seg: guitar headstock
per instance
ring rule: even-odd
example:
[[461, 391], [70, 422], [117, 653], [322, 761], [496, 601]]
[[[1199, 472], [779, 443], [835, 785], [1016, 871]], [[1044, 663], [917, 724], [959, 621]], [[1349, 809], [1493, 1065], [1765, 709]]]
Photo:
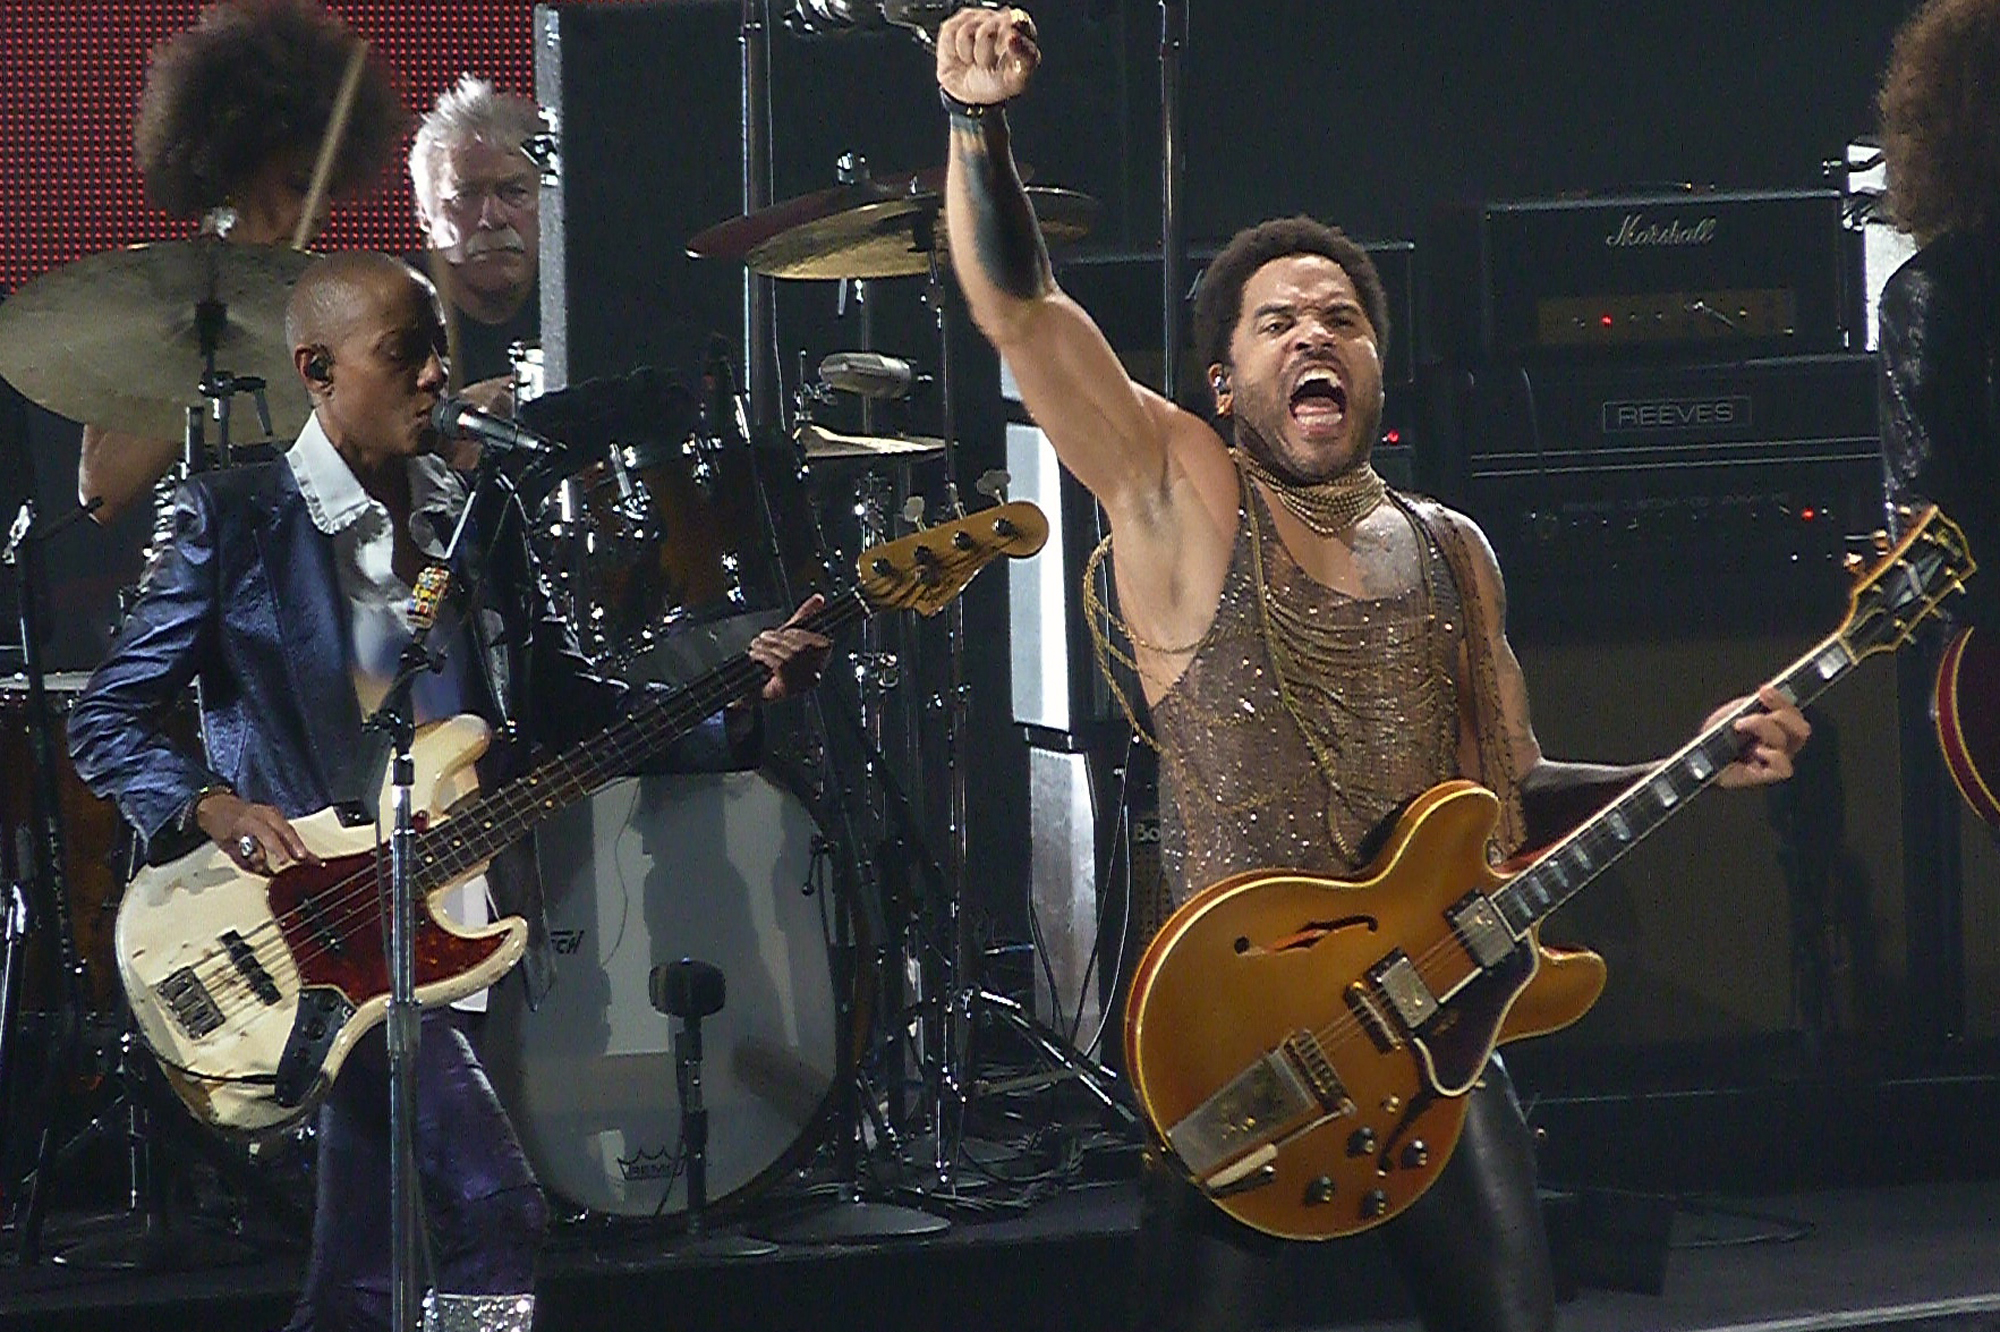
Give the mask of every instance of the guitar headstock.
[[875, 608], [913, 609], [926, 616], [933, 615], [953, 599], [982, 567], [999, 557], [1023, 558], [1039, 552], [1048, 537], [1048, 521], [1037, 505], [1014, 500], [864, 551], [857, 562], [860, 591]]
[[1933, 505], [1913, 514], [1902, 538], [1871, 564], [1856, 562], [1848, 616], [1837, 635], [1855, 659], [1900, 647], [1948, 597], [1963, 590], [1963, 584], [1977, 569], [1961, 529]]

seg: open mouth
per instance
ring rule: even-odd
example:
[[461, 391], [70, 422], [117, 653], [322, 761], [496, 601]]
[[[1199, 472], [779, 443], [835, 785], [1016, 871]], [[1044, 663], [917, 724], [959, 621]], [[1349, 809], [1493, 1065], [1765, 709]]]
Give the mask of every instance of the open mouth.
[[1292, 417], [1304, 427], [1336, 427], [1344, 421], [1348, 405], [1348, 391], [1331, 370], [1315, 367], [1304, 372], [1294, 386], [1289, 403]]

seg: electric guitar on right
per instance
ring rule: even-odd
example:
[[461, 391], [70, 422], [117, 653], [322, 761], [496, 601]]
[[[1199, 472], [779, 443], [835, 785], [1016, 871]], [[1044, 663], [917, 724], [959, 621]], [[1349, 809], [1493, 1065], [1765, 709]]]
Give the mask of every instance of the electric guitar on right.
[[[1449, 780], [1416, 797], [1398, 818], [1376, 860], [1351, 879], [1278, 868], [1235, 873], [1196, 893], [1165, 922], [1138, 962], [1127, 1003], [1125, 1045], [1131, 1085], [1156, 1139], [1186, 1176], [1218, 1207], [1251, 1228], [1286, 1239], [1325, 1240], [1378, 1225], [1406, 1209], [1434, 1183], [1458, 1143], [1470, 1090], [1497, 1044], [1554, 1031], [1581, 1017], [1605, 987], [1605, 963], [1589, 951], [1544, 948], [1539, 923], [1714, 782], [1739, 751], [1738, 711], [1720, 719], [1570, 833], [1520, 866], [1487, 863], [1499, 800], [1470, 781]], [[1770, 682], [1780, 695], [1804, 705], [1869, 656], [1899, 648], [1976, 569], [1959, 528], [1929, 508], [1871, 568], [1860, 558], [1842, 626]]]
[[1970, 628], [1959, 631], [1949, 642], [1939, 666], [1933, 715], [1941, 750], [1954, 781], [1966, 802], [1991, 827], [2000, 832], [2000, 642], [1989, 633], [1980, 637]]

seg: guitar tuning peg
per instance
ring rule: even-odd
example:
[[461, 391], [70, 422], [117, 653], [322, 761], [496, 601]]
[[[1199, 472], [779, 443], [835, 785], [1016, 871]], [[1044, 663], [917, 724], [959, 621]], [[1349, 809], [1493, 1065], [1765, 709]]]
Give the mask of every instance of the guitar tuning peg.
[[975, 483], [975, 491], [1003, 505], [1007, 500], [1007, 489], [1011, 482], [1011, 473], [1002, 469], [990, 469], [981, 474]]
[[1888, 532], [1882, 529], [1878, 529], [1871, 534], [1871, 542], [1876, 555], [1886, 555], [1892, 547], [1892, 541]]
[[1849, 552], [1842, 559], [1843, 568], [1848, 575], [1858, 578], [1866, 572], [1867, 562], [1864, 556], [1857, 552]]
[[911, 495], [905, 501], [900, 510], [900, 515], [904, 522], [913, 528], [921, 530], [924, 525], [924, 519], [926, 511], [926, 501], [922, 495]]

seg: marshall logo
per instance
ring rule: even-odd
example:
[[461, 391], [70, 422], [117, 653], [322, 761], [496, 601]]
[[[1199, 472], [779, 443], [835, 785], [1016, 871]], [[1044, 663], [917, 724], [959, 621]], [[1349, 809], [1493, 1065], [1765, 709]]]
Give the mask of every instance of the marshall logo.
[[1747, 394], [1694, 399], [1657, 399], [1604, 402], [1600, 410], [1603, 433], [1653, 432], [1742, 429], [1751, 424], [1751, 399]]
[[1714, 242], [1719, 230], [1719, 222], [1716, 216], [1704, 217], [1690, 226], [1676, 219], [1664, 223], [1648, 221], [1643, 213], [1626, 213], [1617, 230], [1605, 238], [1605, 245], [1610, 248], [1663, 248], [1704, 246]]

